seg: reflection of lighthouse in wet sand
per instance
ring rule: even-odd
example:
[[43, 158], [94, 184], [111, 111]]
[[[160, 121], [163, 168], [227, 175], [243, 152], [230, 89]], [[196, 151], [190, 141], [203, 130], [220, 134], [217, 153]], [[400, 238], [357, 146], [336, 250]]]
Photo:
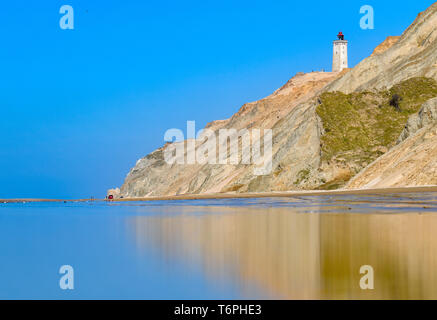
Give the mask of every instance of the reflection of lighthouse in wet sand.
[[344, 40], [344, 36], [342, 32], [340, 31], [338, 35], [337, 34], [338, 40], [334, 41], [333, 56], [333, 64], [332, 71], [335, 72], [339, 72], [346, 68], [348, 68], [348, 54], [347, 50], [348, 42], [347, 40]]

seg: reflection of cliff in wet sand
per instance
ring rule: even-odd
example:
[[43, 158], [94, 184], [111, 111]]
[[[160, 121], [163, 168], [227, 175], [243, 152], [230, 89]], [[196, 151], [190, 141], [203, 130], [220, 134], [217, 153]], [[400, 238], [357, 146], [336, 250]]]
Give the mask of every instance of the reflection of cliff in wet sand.
[[[198, 207], [180, 206], [168, 208], [170, 213], [179, 212], [184, 214], [167, 216], [136, 217], [131, 220], [139, 248], [145, 246], [158, 249], [159, 254], [180, 260], [190, 265], [201, 266], [207, 277], [215, 284], [230, 278], [237, 283], [244, 295], [248, 297], [255, 295], [251, 288], [256, 287], [261, 289], [263, 297], [298, 299], [371, 299], [422, 299], [437, 298], [437, 276], [434, 271], [437, 267], [437, 214], [420, 214], [424, 207], [431, 207], [435, 213], [435, 202], [409, 200], [393, 202], [388, 198], [379, 203], [374, 198], [356, 202], [346, 199], [337, 198], [331, 202], [313, 199], [295, 203], [292, 207], [280, 207], [260, 209], [248, 207]], [[362, 265], [371, 265], [375, 271], [375, 289], [371, 291], [362, 291], [359, 286], [360, 275], [359, 270]], [[404, 211], [406, 214], [387, 214], [384, 210], [392, 212]], [[361, 212], [356, 214], [343, 214], [356, 211]]]

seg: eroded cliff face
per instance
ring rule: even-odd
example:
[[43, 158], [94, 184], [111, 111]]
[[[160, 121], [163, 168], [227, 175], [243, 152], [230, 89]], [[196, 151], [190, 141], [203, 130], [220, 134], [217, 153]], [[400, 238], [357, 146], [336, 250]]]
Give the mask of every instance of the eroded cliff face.
[[[164, 159], [164, 153], [169, 144], [155, 151], [137, 162], [136, 166], [130, 171], [121, 189], [121, 196], [132, 197], [229, 192], [245, 192], [283, 190], [302, 188], [311, 188], [320, 184], [321, 178], [319, 174], [313, 174], [314, 169], [319, 167], [320, 159], [320, 136], [323, 130], [315, 110], [318, 100], [313, 98], [329, 83], [341, 75], [336, 73], [311, 73], [309, 74], [298, 74], [271, 95], [259, 101], [243, 105], [239, 111], [229, 119], [209, 123], [206, 128], [212, 130], [218, 135], [219, 129], [272, 129], [273, 134], [272, 155], [272, 170], [270, 174], [259, 176], [255, 175], [254, 171], [257, 166], [253, 164], [249, 165], [241, 163], [241, 148], [239, 148], [240, 156], [240, 164], [235, 165], [227, 164], [177, 164], [169, 165]], [[196, 150], [204, 143], [196, 141]]]
[[376, 47], [371, 56], [373, 56], [381, 54], [386, 51], [390, 48], [396, 43], [398, 42], [401, 37], [399, 36], [388, 36], [385, 41], [378, 46]]
[[[271, 95], [261, 100], [243, 105], [239, 111], [229, 119], [212, 122], [205, 127], [217, 134], [220, 129], [273, 129], [272, 172], [261, 176], [254, 174], [255, 165], [242, 164], [241, 154], [237, 165], [225, 164], [168, 164], [164, 159], [164, 153], [169, 144], [140, 159], [128, 175], [120, 191], [120, 197], [138, 197], [229, 192], [259, 192], [310, 189], [331, 189], [341, 187], [355, 175], [360, 173], [348, 184], [348, 188], [375, 186], [391, 186], [435, 184], [433, 173], [428, 180], [420, 172], [424, 160], [413, 153], [432, 153], [436, 144], [432, 135], [433, 129], [423, 128], [412, 136], [402, 138], [403, 142], [396, 146], [396, 141], [409, 116], [418, 111], [417, 105], [435, 96], [433, 87], [437, 76], [437, 3], [419, 16], [400, 38], [389, 38], [376, 48], [374, 53], [354, 68], [340, 73], [320, 73], [298, 74]], [[341, 143], [336, 154], [333, 142], [338, 143], [342, 128], [334, 125], [336, 118], [322, 112], [332, 107], [336, 110], [341, 106], [345, 111], [345, 126], [359, 132], [354, 141], [359, 142], [359, 148], [349, 140], [349, 130], [344, 131], [345, 148]], [[426, 85], [425, 91], [414, 94], [405, 90], [395, 89], [414, 79], [425, 79], [421, 83]], [[394, 93], [405, 96], [399, 115], [389, 108]], [[411, 168], [409, 175], [400, 173], [403, 169], [391, 157], [399, 157], [401, 153]], [[401, 175], [404, 179], [387, 178], [380, 184], [374, 179], [382, 172]], [[384, 127], [384, 116], [396, 117], [393, 128]], [[432, 173], [437, 164], [429, 160], [427, 172]], [[205, 143], [197, 139], [195, 143], [197, 149]], [[335, 102], [339, 95], [341, 99], [336, 108]], [[381, 125], [377, 128], [371, 126], [376, 123]], [[359, 136], [368, 135], [366, 140]], [[177, 144], [187, 144], [186, 140]]]
[[419, 77], [405, 80], [389, 89], [358, 92], [347, 94], [340, 92], [326, 92], [320, 95], [321, 104], [317, 107], [316, 112], [321, 118], [325, 133], [321, 138], [322, 154], [322, 170], [329, 173], [330, 167], [344, 168], [344, 175], [321, 186], [322, 189], [337, 189], [343, 187], [347, 181], [379, 157], [395, 146], [410, 116], [416, 116], [424, 102], [437, 96], [437, 83], [434, 79]]
[[437, 97], [425, 103], [418, 114], [412, 115], [398, 140], [399, 144], [393, 148], [387, 153], [371, 164], [350, 181], [347, 187], [348, 189], [369, 188], [405, 187], [437, 185]]

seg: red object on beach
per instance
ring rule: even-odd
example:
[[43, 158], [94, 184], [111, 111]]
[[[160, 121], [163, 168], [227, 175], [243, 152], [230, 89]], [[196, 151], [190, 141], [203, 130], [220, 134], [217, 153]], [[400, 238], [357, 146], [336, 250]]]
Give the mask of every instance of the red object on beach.
[[109, 195], [108, 198], [109, 200], [113, 200], [113, 195]]

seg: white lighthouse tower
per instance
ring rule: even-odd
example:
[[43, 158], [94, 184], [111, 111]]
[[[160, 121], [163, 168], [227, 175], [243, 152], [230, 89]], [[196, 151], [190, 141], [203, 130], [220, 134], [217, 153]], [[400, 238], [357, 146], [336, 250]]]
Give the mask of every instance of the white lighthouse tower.
[[333, 64], [332, 71], [335, 72], [339, 72], [346, 68], [348, 68], [348, 41], [344, 40], [344, 36], [342, 32], [338, 32], [340, 33], [337, 35], [338, 39], [339, 40], [334, 41], [333, 52]]

